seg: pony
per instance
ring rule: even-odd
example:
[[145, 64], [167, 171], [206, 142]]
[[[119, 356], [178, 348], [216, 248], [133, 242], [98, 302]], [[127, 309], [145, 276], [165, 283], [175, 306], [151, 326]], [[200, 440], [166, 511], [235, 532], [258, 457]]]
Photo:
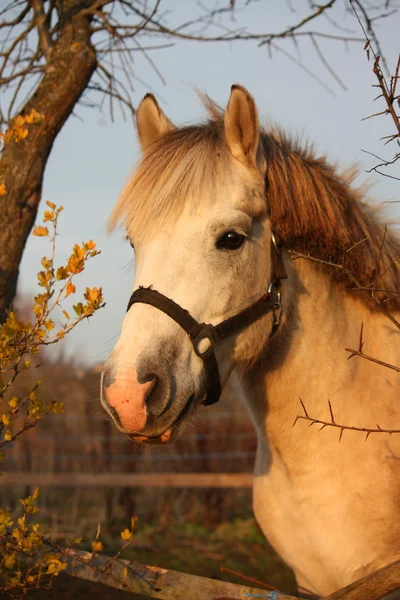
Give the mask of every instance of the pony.
[[[173, 443], [207, 398], [214, 402], [230, 376], [236, 378], [259, 440], [254, 469], [253, 504], [255, 516], [270, 543], [295, 573], [298, 585], [316, 595], [327, 595], [400, 557], [400, 437], [378, 431], [400, 429], [399, 373], [364, 357], [371, 357], [392, 365], [399, 365], [400, 349], [398, 280], [400, 241], [395, 232], [387, 231], [378, 210], [366, 202], [366, 191], [353, 185], [354, 172], [344, 173], [276, 128], [261, 128], [256, 103], [245, 88], [234, 84], [225, 112], [205, 96], [209, 119], [201, 124], [177, 127], [164, 115], [154, 96], [148, 93], [139, 105], [136, 116], [142, 158], [110, 216], [110, 229], [122, 222], [135, 253], [135, 289], [118, 340], [103, 370], [101, 402], [120, 430], [139, 443]], [[218, 326], [235, 320], [239, 313], [241, 323], [216, 340]], [[255, 316], [253, 306], [259, 306], [263, 298], [268, 308]], [[209, 370], [204, 355], [213, 357], [214, 372]]]

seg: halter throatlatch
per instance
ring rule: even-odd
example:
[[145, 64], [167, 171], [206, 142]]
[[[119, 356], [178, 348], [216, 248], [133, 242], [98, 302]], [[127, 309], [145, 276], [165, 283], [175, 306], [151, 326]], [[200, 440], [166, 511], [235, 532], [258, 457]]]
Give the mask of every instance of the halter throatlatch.
[[[281, 279], [287, 277], [280, 250], [273, 236], [271, 248], [272, 264], [274, 276], [265, 294], [251, 305], [235, 315], [216, 325], [200, 323], [186, 310], [172, 300], [154, 289], [141, 287], [133, 292], [127, 307], [127, 312], [134, 303], [142, 303], [150, 305], [160, 310], [174, 320], [188, 334], [195, 352], [203, 362], [206, 374], [206, 398], [203, 403], [207, 406], [213, 404], [219, 400], [221, 393], [221, 385], [218, 365], [215, 353], [215, 346], [231, 335], [244, 329], [270, 312], [274, 311], [273, 333], [278, 326], [281, 309]], [[202, 352], [200, 346], [203, 340], [209, 341], [209, 346]]]

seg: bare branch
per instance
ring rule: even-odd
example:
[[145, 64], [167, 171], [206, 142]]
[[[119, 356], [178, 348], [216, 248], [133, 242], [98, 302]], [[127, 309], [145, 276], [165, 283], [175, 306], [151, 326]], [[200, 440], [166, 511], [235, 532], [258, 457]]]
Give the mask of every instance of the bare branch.
[[43, 0], [30, 0], [34, 11], [37, 30], [38, 30], [39, 39], [39, 43], [41, 47], [43, 53], [47, 60], [49, 61], [53, 45], [50, 35], [47, 22], [47, 16], [44, 11]]
[[400, 372], [400, 367], [398, 367], [392, 364], [384, 362], [368, 355], [359, 350], [355, 350], [348, 347], [347, 348], [346, 346], [345, 351], [350, 353], [349, 359], [353, 358], [354, 356], [358, 356], [372, 362], [387, 368]]
[[330, 400], [328, 403], [330, 415], [330, 419], [329, 421], [311, 417], [306, 410], [303, 400], [299, 399], [305, 414], [296, 416], [292, 426], [293, 428], [299, 420], [304, 420], [308, 422], [310, 427], [315, 425], [319, 426], [319, 432], [326, 428], [334, 428], [339, 429], [339, 442], [341, 441], [344, 431], [351, 431], [360, 432], [365, 434], [365, 442], [371, 434], [381, 433], [390, 435], [395, 434], [400, 434], [400, 429], [386, 429], [382, 428], [378, 425], [374, 428], [357, 427], [338, 423], [334, 417]]
[[[355, 291], [362, 294], [373, 304], [376, 309], [384, 314], [393, 324], [396, 328], [400, 329], [400, 323], [382, 304], [382, 303], [373, 296], [371, 287], [376, 282], [372, 282], [369, 286], [362, 286], [358, 280], [354, 276], [345, 266], [344, 264], [339, 264], [317, 258], [291, 250], [290, 253], [293, 257], [293, 260], [302, 259], [308, 260], [315, 263], [320, 264], [339, 271], [346, 275], [346, 276], [353, 284], [355, 288], [346, 288], [346, 291]], [[400, 291], [384, 290], [387, 293], [395, 295], [399, 295]]]

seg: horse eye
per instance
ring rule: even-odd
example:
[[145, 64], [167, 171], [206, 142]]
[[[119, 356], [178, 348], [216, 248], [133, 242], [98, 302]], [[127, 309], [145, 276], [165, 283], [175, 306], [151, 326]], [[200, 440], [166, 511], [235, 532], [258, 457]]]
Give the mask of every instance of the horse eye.
[[245, 236], [240, 234], [235, 231], [229, 231], [222, 236], [217, 242], [216, 246], [218, 249], [229, 250], [236, 250], [240, 248], [243, 244], [245, 240]]

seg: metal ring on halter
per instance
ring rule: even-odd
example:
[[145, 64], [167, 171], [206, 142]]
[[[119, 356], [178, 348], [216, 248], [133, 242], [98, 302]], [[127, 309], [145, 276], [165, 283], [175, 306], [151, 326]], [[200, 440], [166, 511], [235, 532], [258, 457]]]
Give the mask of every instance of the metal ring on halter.
[[274, 248], [278, 256], [281, 256], [282, 254], [281, 249], [280, 249], [276, 240], [275, 234], [271, 231], [271, 241]]
[[276, 297], [275, 301], [272, 307], [274, 318], [273, 327], [274, 331], [279, 325], [282, 311], [281, 290], [281, 284], [280, 280], [276, 280], [270, 282], [267, 293], [270, 294], [275, 293]]

